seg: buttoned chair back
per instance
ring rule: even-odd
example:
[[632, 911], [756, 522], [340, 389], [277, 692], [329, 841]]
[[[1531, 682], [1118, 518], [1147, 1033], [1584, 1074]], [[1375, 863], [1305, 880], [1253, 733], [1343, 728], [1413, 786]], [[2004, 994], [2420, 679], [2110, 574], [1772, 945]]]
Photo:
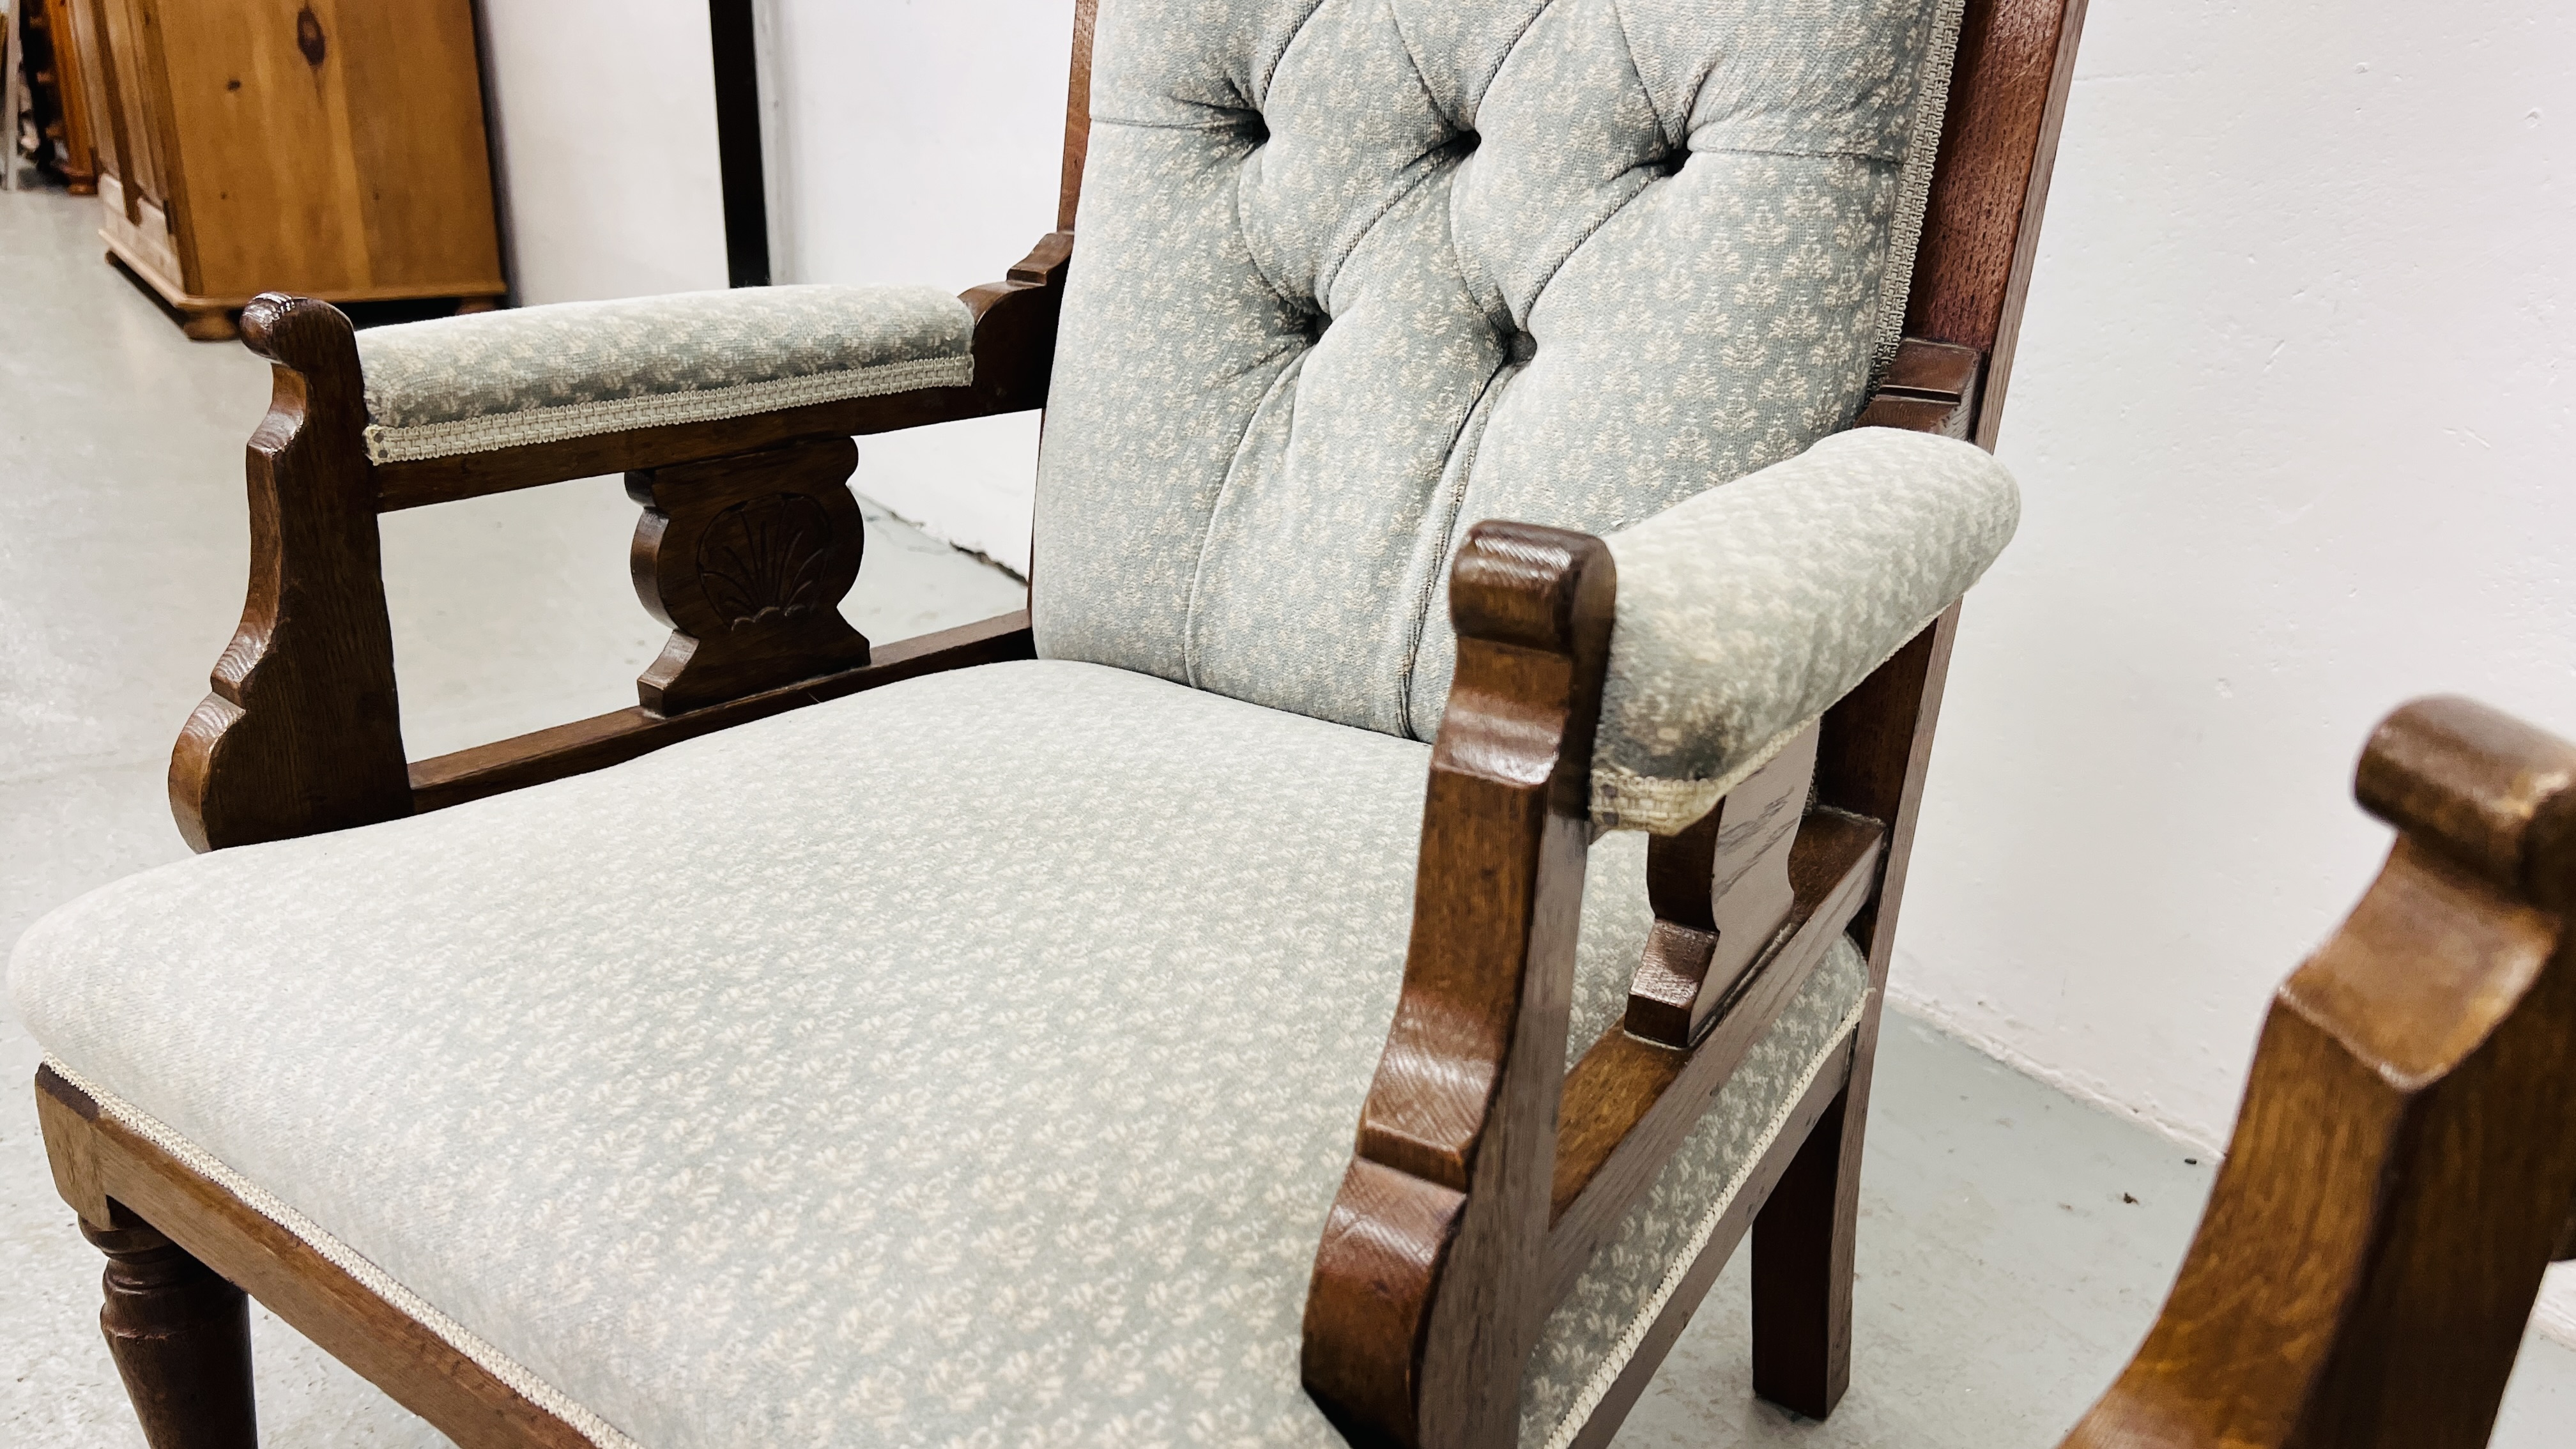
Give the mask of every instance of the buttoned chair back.
[[1963, 4], [1955, 0], [1110, 0], [1099, 9], [1079, 231], [1049, 397], [1036, 520], [1035, 638], [1041, 654], [1112, 664], [1327, 720], [1429, 739], [1437, 727], [1455, 654], [1444, 599], [1449, 559], [1472, 522], [1496, 517], [1609, 533], [1849, 427], [1899, 338]]

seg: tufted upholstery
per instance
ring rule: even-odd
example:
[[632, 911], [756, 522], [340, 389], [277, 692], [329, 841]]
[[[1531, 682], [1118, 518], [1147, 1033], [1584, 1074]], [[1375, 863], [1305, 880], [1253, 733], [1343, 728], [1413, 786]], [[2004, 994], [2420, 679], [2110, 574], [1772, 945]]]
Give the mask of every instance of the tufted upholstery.
[[1957, 5], [1915, 0], [1104, 0], [1099, 21], [1079, 253], [1063, 320], [1038, 492], [1036, 625], [1041, 653], [1114, 664], [1347, 724], [1429, 738], [1453, 661], [1443, 595], [1446, 561], [1466, 523], [1501, 516], [1607, 533], [1805, 448], [1853, 419], [1871, 373], [1915, 114]]

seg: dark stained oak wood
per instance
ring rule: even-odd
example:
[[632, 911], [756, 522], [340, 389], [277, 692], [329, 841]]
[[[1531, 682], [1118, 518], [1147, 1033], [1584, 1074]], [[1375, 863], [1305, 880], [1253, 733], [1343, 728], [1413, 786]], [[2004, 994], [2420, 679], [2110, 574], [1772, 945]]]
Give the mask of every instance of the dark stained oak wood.
[[1427, 786], [1412, 936], [1396, 1015], [1362, 1115], [1354, 1158], [1322, 1232], [1305, 1313], [1303, 1371], [1307, 1389], [1354, 1443], [1499, 1449], [1513, 1442], [1522, 1367], [1545, 1313], [1540, 1294], [1551, 1168], [1589, 830], [1588, 779], [1616, 585], [1608, 549], [1595, 537], [1528, 525], [1486, 522], [1470, 529], [1452, 572], [1451, 617], [1459, 638], [1456, 671]]
[[1086, 162], [1090, 123], [1090, 85], [1098, 0], [1075, 0], [1057, 223], [1058, 232], [1071, 233], [1075, 229], [1082, 178]]
[[246, 309], [242, 323], [247, 346], [274, 364], [273, 402], [246, 449], [253, 556], [239, 629], [211, 672], [212, 691], [190, 717], [175, 746], [167, 783], [181, 833], [199, 850], [339, 829], [409, 813], [389, 622], [384, 596], [372, 477], [362, 447], [364, 412], [355, 338], [345, 317], [325, 303], [263, 295]]
[[425, 812], [614, 765], [706, 733], [925, 674], [1035, 657], [1026, 610], [874, 648], [868, 666], [797, 683], [670, 717], [642, 708], [618, 711], [415, 763], [408, 769], [415, 810]]
[[1649, 842], [1648, 890], [1655, 917], [1630, 993], [1624, 1024], [1630, 1034], [1669, 1046], [1688, 1047], [1710, 1025], [1720, 1004], [1786, 926], [1795, 902], [1789, 871], [1790, 852], [1805, 813], [1814, 771], [1816, 731], [1812, 725], [1691, 828]]
[[103, 1275], [102, 1329], [151, 1449], [255, 1449], [258, 1442], [252, 1380], [248, 1301], [245, 1294], [151, 1227], [123, 1213], [114, 1227], [81, 1223], [82, 1233], [110, 1259]]
[[[467, 1449], [589, 1449], [587, 1439], [459, 1353], [278, 1225], [246, 1206], [237, 1197], [101, 1112], [91, 1100], [47, 1067], [35, 1077], [39, 1118], [58, 1189], [88, 1229], [143, 1230], [177, 1244], [186, 1254], [248, 1293], [310, 1339]], [[246, 1438], [205, 1440], [204, 1449], [250, 1444]], [[169, 1443], [198, 1449], [198, 1441], [179, 1439]], [[185, 1382], [165, 1380], [164, 1385], [185, 1391]]]
[[[610, 472], [641, 473], [649, 510], [637, 565], [647, 607], [695, 619], [638, 685], [648, 717], [579, 721], [532, 752], [520, 740], [462, 770], [433, 761], [432, 807], [587, 769], [714, 728], [931, 668], [926, 658], [978, 663], [1014, 656], [985, 644], [904, 653], [905, 673], [866, 675], [866, 641], [836, 632], [822, 610], [740, 632], [714, 614], [698, 549], [724, 521], [695, 518], [686, 500], [733, 490], [746, 529], [767, 500], [802, 497], [824, 511], [847, 546], [832, 575], [854, 569], [861, 528], [846, 494], [776, 474], [782, 459], [846, 455], [849, 435], [1042, 406], [1072, 237], [1050, 233], [999, 282], [963, 294], [974, 317], [974, 384], [706, 423], [680, 425], [381, 468], [365, 458], [363, 388], [348, 319], [324, 303], [272, 295], [255, 299], [243, 321], [251, 347], [278, 364], [275, 399], [248, 452], [254, 562], [242, 624], [173, 752], [169, 794], [184, 837], [201, 850], [347, 828], [412, 813], [414, 795], [401, 744], [375, 513]], [[673, 517], [690, 519], [691, 540], [664, 555], [661, 533]], [[739, 700], [758, 702], [689, 726], [669, 722]], [[843, 686], [781, 687], [844, 675]]]
[[637, 594], [647, 611], [674, 630], [660, 655], [637, 681], [642, 708], [674, 716], [812, 678], [865, 668], [869, 642], [845, 621], [838, 607], [858, 577], [864, 545], [864, 519], [847, 483], [857, 464], [856, 446], [839, 436], [792, 443], [733, 458], [628, 473], [628, 493], [645, 511], [634, 538], [631, 562]]
[[2238, 1449], [2471, 1449], [2486, 1442], [2545, 1268], [2576, 1198], [2576, 991], [2576, 747], [2466, 700], [2434, 698], [2401, 708], [2375, 733], [2359, 768], [2356, 797], [2401, 832], [2380, 875], [2338, 932], [2281, 987], [2263, 1030], [2245, 1101], [2207, 1210], [2162, 1312], [2130, 1366], [2066, 1441], [2070, 1449], [2142, 1449], [2223, 1444]]
[[1834, 1095], [1782, 1175], [1757, 1219], [1757, 1249], [1752, 1259], [1752, 1298], [1755, 1305], [1754, 1380], [1759, 1395], [1814, 1419], [1830, 1414], [1847, 1390], [1850, 1376], [1851, 1256], [1857, 1236], [1846, 1236], [1844, 1200], [1857, 1177], [1858, 1120], [1850, 1080]]
[[1901, 342], [1898, 353], [1855, 425], [1928, 432], [1963, 440], [1969, 439], [1976, 414], [1983, 357], [1975, 349], [1909, 337]]
[[1969, 0], [1960, 37], [1940, 155], [1931, 187], [1905, 327], [1908, 335], [1972, 348], [1988, 358], [1972, 439], [1991, 451], [1998, 435], [2087, 0]]
[[1771, 1028], [1866, 901], [1878, 874], [1884, 832], [1876, 823], [1838, 811], [1820, 810], [1807, 817], [1796, 837], [1789, 868], [1795, 899], [1791, 934], [1721, 1005], [1711, 1028], [1686, 1052], [1612, 1028], [1593, 1044], [1565, 1080], [1550, 1203], [1553, 1224], [1548, 1243], [1549, 1305], [1559, 1302], [1705, 1113], [1711, 1100]]

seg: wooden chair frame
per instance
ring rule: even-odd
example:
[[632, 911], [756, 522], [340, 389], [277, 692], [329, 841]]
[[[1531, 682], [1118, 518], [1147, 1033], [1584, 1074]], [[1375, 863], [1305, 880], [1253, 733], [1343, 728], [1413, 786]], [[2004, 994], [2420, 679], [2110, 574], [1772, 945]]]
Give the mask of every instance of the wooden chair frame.
[[[1306, 1385], [1354, 1443], [1495, 1448], [1512, 1442], [1523, 1362], [1547, 1314], [1842, 932], [1866, 945], [1871, 992], [1859, 1031], [1814, 1085], [1578, 1442], [1605, 1444], [1745, 1231], [1753, 1232], [1757, 1391], [1820, 1418], [1847, 1386], [1858, 1170], [1883, 989], [1957, 609], [1940, 617], [1699, 827], [1650, 847], [1658, 925], [1628, 1016], [1567, 1069], [1567, 1010], [1588, 827], [1588, 773], [1616, 586], [1605, 546], [1585, 534], [1498, 522], [1473, 529], [1453, 569], [1458, 664], [1427, 792], [1413, 930], [1400, 1004], [1317, 1259], [1305, 1327]], [[864, 543], [847, 494], [852, 436], [1043, 406], [1085, 155], [1093, 0], [1077, 0], [1058, 225], [1003, 281], [963, 294], [974, 315], [974, 384], [407, 463], [370, 463], [357, 353], [346, 318], [317, 301], [263, 296], [243, 316], [245, 341], [276, 364], [274, 401], [247, 448], [254, 554], [243, 622], [173, 753], [170, 796], [183, 832], [199, 850], [350, 828], [596, 769], [705, 732], [907, 677], [1034, 654], [1026, 611], [881, 648], [813, 613], [756, 624], [689, 564], [730, 513], [782, 497], [807, 500], [844, 593]], [[110, 1119], [50, 1070], [37, 1088], [57, 1183], [110, 1261], [103, 1324], [153, 1445], [204, 1449], [253, 1443], [243, 1289], [464, 1445], [571, 1445], [580, 1436], [201, 1175]], [[644, 512], [632, 553], [639, 594], [675, 632], [630, 709], [425, 761], [405, 760], [375, 520], [379, 513], [621, 471]], [[1994, 443], [2085, 0], [1969, 0], [1900, 354], [1860, 421]]]
[[2132, 1363], [2065, 1442], [2066, 1449], [2473, 1449], [2486, 1443], [2549, 1259], [2576, 1256], [2576, 746], [2471, 701], [2443, 697], [2409, 704], [2375, 730], [2357, 771], [2356, 798], [2400, 833], [2381, 874], [2335, 935], [2281, 987], [2267, 1020], [2228, 1155], [2166, 1305]]

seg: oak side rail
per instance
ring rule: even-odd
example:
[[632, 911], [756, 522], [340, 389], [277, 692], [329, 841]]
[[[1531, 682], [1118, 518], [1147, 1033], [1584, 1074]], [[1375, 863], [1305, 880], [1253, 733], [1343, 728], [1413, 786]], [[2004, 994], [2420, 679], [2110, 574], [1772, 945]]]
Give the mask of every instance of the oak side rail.
[[[168, 791], [181, 833], [199, 850], [351, 828], [607, 766], [699, 734], [915, 675], [1032, 655], [1026, 611], [876, 649], [836, 612], [856, 577], [865, 529], [846, 483], [857, 462], [851, 436], [1043, 406], [1073, 235], [1052, 232], [1001, 282], [968, 291], [975, 370], [971, 383], [413, 462], [374, 464], [365, 453], [363, 380], [349, 320], [327, 303], [269, 293], [243, 312], [245, 345], [274, 364], [272, 405], [246, 448], [253, 555], [242, 621], [173, 749]], [[416, 764], [404, 756], [381, 564], [379, 513], [619, 471], [643, 511], [631, 560], [641, 603], [673, 630], [663, 654], [638, 681], [639, 706]]]

